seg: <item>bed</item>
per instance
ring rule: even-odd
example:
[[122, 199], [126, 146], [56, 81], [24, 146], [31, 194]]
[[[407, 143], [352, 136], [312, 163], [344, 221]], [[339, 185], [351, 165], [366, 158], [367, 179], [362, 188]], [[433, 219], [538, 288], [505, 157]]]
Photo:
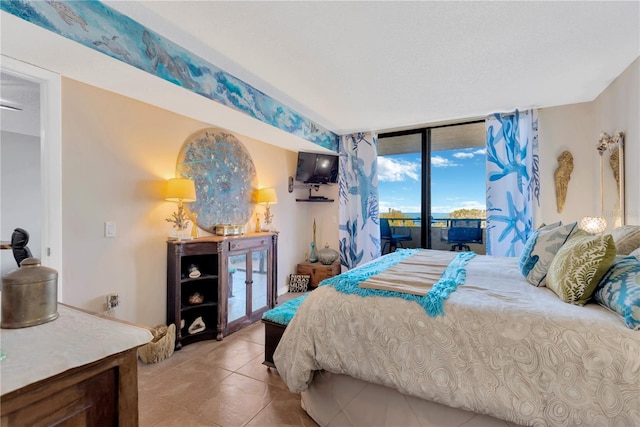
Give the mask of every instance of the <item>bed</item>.
[[[345, 294], [336, 285], [346, 273], [324, 282], [306, 298], [287, 327], [274, 354], [274, 361], [279, 373], [291, 391], [302, 393], [302, 404], [312, 418], [321, 425], [434, 425], [433, 417], [440, 417], [440, 425], [462, 425], [466, 419], [456, 420], [460, 413], [434, 415], [434, 405], [439, 404], [494, 417], [512, 424], [539, 426], [586, 425], [609, 426], [640, 426], [640, 331], [629, 328], [620, 316], [598, 304], [568, 305], [548, 288], [532, 286], [522, 275], [517, 259], [478, 255], [466, 261], [462, 283], [445, 296], [443, 310], [439, 315], [428, 314], [424, 306], [406, 296]], [[403, 263], [417, 255], [400, 256], [401, 250], [351, 272], [380, 263], [379, 274], [393, 270], [399, 281], [406, 281], [410, 274], [402, 273]], [[418, 250], [420, 256], [434, 255], [440, 251]]]

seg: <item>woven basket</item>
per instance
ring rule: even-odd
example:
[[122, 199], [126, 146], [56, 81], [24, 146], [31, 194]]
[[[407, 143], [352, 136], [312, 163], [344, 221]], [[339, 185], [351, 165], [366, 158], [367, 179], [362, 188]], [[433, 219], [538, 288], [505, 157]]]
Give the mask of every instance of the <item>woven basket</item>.
[[153, 333], [154, 337], [153, 341], [139, 348], [138, 353], [140, 359], [145, 363], [156, 363], [164, 360], [170, 357], [174, 353], [175, 339], [175, 325], [173, 323], [167, 327], [161, 325], [156, 327]]

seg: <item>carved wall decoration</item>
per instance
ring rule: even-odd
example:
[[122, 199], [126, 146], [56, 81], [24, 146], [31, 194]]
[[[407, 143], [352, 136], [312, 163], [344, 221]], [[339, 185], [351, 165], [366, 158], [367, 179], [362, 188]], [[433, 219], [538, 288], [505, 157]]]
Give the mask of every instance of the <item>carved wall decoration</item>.
[[558, 214], [562, 212], [565, 204], [571, 174], [574, 168], [573, 157], [569, 151], [563, 151], [557, 159], [558, 161], [558, 166], [554, 173], [555, 186], [556, 192], [557, 210]]

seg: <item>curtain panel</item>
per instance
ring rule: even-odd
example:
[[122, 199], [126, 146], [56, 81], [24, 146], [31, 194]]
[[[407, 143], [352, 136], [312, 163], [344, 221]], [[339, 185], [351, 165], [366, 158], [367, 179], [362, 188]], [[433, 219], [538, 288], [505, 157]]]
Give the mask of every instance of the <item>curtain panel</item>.
[[516, 110], [513, 114], [494, 114], [486, 120], [487, 166], [486, 170], [487, 176], [487, 218], [486, 229], [487, 255], [514, 257], [520, 254], [529, 235], [533, 228], [535, 202], [539, 207], [539, 195], [540, 191], [538, 145], [538, 119], [536, 109], [520, 112]]
[[380, 256], [379, 204], [377, 166], [377, 134], [372, 132], [343, 135], [340, 142], [339, 183], [339, 238], [340, 260], [343, 272], [361, 264], [372, 260]]

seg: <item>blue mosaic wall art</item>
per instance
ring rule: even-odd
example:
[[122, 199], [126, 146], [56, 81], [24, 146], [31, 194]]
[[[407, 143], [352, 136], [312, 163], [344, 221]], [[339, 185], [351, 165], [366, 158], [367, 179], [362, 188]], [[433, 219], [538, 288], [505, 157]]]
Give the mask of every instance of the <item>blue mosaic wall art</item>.
[[237, 137], [230, 132], [215, 128], [206, 128], [195, 133], [186, 140], [178, 156], [176, 168], [176, 175], [194, 180], [197, 201], [185, 204], [188, 212], [196, 214], [196, 222], [200, 228], [215, 234], [215, 225], [245, 225], [251, 217], [254, 208], [253, 195], [258, 185], [256, 170], [250, 154]]

